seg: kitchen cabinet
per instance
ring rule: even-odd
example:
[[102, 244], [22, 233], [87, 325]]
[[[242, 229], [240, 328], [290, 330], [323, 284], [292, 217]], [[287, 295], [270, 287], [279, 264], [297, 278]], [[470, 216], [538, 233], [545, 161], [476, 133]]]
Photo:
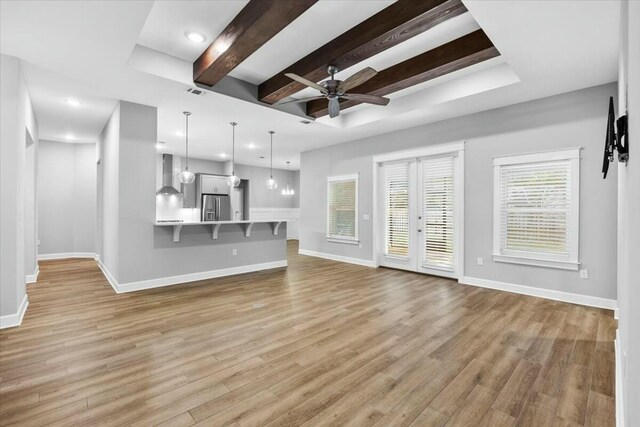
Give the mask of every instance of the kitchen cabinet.
[[226, 176], [206, 175], [202, 174], [200, 177], [200, 186], [202, 194], [214, 194], [229, 195], [229, 188], [228, 181]]

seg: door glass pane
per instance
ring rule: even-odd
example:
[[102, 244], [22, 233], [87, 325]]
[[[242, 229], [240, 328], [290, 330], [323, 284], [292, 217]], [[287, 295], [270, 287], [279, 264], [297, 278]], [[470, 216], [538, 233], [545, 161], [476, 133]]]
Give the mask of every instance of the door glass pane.
[[386, 247], [385, 254], [396, 256], [409, 256], [409, 163], [398, 163], [384, 166], [385, 222], [385, 237]]
[[440, 157], [438, 158], [426, 159], [421, 162], [422, 174], [422, 197], [423, 205], [421, 211], [422, 219], [421, 224], [423, 232], [422, 268], [432, 268], [449, 271], [453, 271], [454, 265], [454, 157]]

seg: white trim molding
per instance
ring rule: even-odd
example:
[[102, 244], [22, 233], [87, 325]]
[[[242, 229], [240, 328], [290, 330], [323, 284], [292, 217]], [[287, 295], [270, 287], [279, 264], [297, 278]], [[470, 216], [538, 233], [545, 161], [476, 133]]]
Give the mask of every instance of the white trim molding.
[[26, 293], [18, 309], [17, 313], [9, 315], [0, 316], [0, 329], [2, 329], [20, 326], [29, 304], [28, 297]]
[[287, 260], [276, 261], [228, 268], [187, 274], [183, 275], [158, 278], [135, 282], [123, 283], [118, 283], [117, 281], [102, 262], [98, 260], [99, 265], [103, 273], [116, 293], [125, 293], [174, 285], [197, 281], [241, 274], [271, 269], [287, 267]]
[[39, 275], [39, 267], [37, 264], [35, 269], [34, 274], [30, 275], [26, 275], [26, 280], [25, 280], [27, 284], [32, 284], [37, 282], [37, 279]]
[[374, 164], [415, 158], [425, 157], [443, 154], [455, 153], [464, 150], [465, 142], [448, 143], [442, 144], [437, 144], [415, 149], [392, 152], [379, 155], [373, 157]]
[[617, 310], [617, 301], [613, 299], [609, 299], [598, 297], [553, 290], [514, 284], [503, 282], [466, 276], [459, 279], [459, 284], [469, 285], [519, 294], [537, 297], [558, 301], [606, 309]]
[[[493, 261], [500, 262], [578, 271], [580, 265], [579, 258], [580, 162], [580, 153], [581, 147], [574, 148], [516, 155], [507, 155], [493, 158], [493, 254]], [[506, 226], [505, 222], [503, 180], [505, 168], [514, 167], [518, 169], [525, 167], [530, 171], [535, 170], [536, 166], [543, 169], [555, 162], [567, 162], [568, 169], [569, 201], [568, 217], [566, 223], [567, 254], [557, 254], [550, 252], [534, 251], [533, 249], [521, 250], [510, 249], [506, 247], [505, 239], [506, 233], [502, 228]]]
[[619, 329], [616, 330], [616, 338], [614, 342], [615, 354], [615, 392], [616, 414], [616, 427], [625, 427], [624, 398], [623, 394], [624, 390], [623, 383], [623, 365], [624, 361], [620, 349], [620, 339]]
[[96, 259], [96, 253], [82, 252], [73, 252], [71, 253], [65, 253], [43, 254], [39, 254], [37, 258], [39, 260], [56, 260], [60, 259], [79, 258], [89, 258]]
[[312, 256], [314, 257], [353, 264], [368, 267], [375, 268], [374, 262], [370, 260], [348, 257], [344, 256], [325, 253], [302, 249], [299, 249], [298, 253], [302, 255]]

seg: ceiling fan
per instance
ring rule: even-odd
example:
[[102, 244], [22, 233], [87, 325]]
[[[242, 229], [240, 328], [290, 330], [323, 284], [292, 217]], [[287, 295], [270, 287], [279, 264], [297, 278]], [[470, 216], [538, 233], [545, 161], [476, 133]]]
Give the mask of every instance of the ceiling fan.
[[316, 89], [321, 92], [321, 95], [277, 103], [277, 104], [300, 103], [324, 98], [328, 99], [328, 110], [330, 118], [338, 117], [340, 110], [339, 98], [371, 104], [386, 106], [390, 100], [381, 96], [363, 94], [347, 93], [347, 91], [367, 81], [376, 75], [377, 71], [369, 67], [365, 68], [351, 76], [344, 81], [336, 80], [334, 76], [339, 71], [336, 66], [331, 65], [327, 68], [331, 78], [318, 84], [305, 78], [292, 73], [285, 73], [286, 76], [309, 87]]

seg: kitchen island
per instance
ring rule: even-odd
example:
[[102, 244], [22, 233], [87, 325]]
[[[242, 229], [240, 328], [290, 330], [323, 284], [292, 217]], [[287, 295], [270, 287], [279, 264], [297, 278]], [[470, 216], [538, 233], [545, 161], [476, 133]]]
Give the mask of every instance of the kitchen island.
[[211, 226], [211, 232], [213, 240], [217, 240], [220, 228], [224, 225], [240, 225], [244, 232], [246, 238], [250, 237], [251, 230], [254, 225], [264, 223], [270, 224], [273, 235], [277, 236], [281, 224], [286, 223], [287, 219], [264, 219], [262, 220], [236, 220], [214, 221], [194, 221], [172, 220], [157, 220], [154, 224], [155, 226], [166, 227], [168, 226], [173, 227], [173, 241], [177, 243], [180, 241], [180, 235], [183, 227], [196, 225], [203, 226]]

